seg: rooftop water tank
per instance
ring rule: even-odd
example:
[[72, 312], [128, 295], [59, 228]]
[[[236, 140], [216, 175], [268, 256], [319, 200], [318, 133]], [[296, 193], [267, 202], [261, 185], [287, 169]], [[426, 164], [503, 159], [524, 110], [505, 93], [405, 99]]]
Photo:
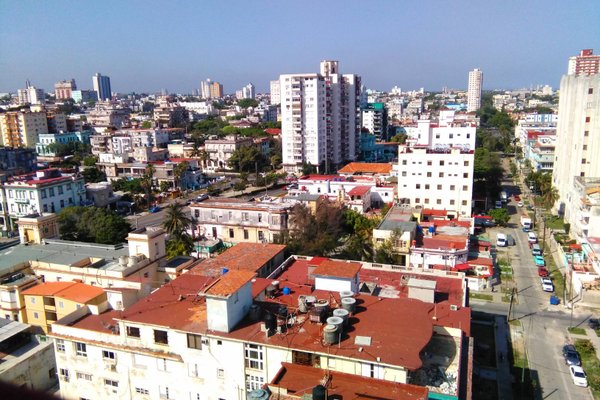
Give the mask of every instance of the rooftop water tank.
[[316, 301], [317, 301], [315, 296], [306, 296], [306, 303], [309, 308], [313, 306]]
[[284, 287], [283, 289], [283, 293], [284, 295], [288, 295], [291, 294], [291, 289], [288, 287]]
[[228, 272], [229, 272], [229, 269], [227, 268], [222, 268], [221, 274], [224, 275]]
[[318, 385], [313, 388], [312, 393], [312, 399], [315, 400], [327, 400], [327, 390], [323, 385]]
[[333, 310], [333, 316], [336, 317], [342, 318], [344, 321], [344, 325], [347, 325], [348, 323], [349, 314], [348, 310], [341, 308], [339, 309], [337, 309]]
[[308, 310], [306, 299], [306, 297], [305, 295], [301, 295], [299, 296], [298, 297], [298, 311], [302, 313], [306, 313]]
[[351, 314], [355, 312], [356, 303], [356, 299], [354, 298], [345, 298], [343, 299], [342, 300], [342, 308], [346, 310]]
[[327, 318], [326, 322], [328, 325], [332, 325], [336, 327], [337, 329], [338, 334], [342, 332], [343, 331], [344, 319], [340, 317], [332, 316], [334, 317], [331, 317]]
[[273, 298], [275, 295], [276, 289], [273, 285], [269, 285], [266, 289], [266, 296], [270, 298]]
[[[264, 389], [256, 389], [251, 391], [248, 395], [248, 400], [268, 400], [270, 395], [268, 391]], [[314, 400], [314, 395], [313, 398]]]
[[325, 344], [334, 344], [338, 342], [338, 328], [334, 325], [326, 325], [323, 330], [323, 339]]
[[276, 290], [279, 290], [279, 286], [280, 282], [278, 280], [274, 280], [274, 282], [273, 280], [271, 284], [274, 288], [275, 287]]
[[351, 291], [345, 290], [340, 292], [340, 296], [343, 300], [343, 298], [353, 297], [354, 293]]
[[328, 310], [329, 306], [329, 304], [328, 300], [327, 300], [321, 299], [323, 300], [319, 300], [314, 303], [314, 308], [319, 309]]

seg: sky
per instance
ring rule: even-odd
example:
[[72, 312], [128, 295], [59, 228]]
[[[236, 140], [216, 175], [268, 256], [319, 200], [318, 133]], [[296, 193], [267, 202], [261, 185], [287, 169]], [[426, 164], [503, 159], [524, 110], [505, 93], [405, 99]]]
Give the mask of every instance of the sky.
[[269, 91], [269, 81], [282, 74], [317, 72], [321, 59], [339, 60], [341, 72], [359, 74], [367, 88], [389, 91], [395, 85], [407, 91], [423, 87], [429, 91], [439, 91], [444, 87], [466, 89], [469, 69], [480, 68], [484, 74], [484, 89], [511, 89], [546, 83], [557, 89], [561, 76], [566, 72], [568, 58], [584, 48], [593, 48], [600, 54], [600, 3], [596, 0], [559, 1], [517, 0], [491, 1], [462, 0], [318, 1], [205, 0], [201, 1], [173, 0], [31, 1], [0, 0], [0, 93], [24, 88], [26, 78], [35, 86], [52, 92], [55, 81], [74, 78], [79, 89], [92, 89], [92, 74], [97, 72], [110, 77], [113, 92], [138, 92], [153, 93], [165, 89], [172, 93], [191, 93], [206, 78], [222, 82], [226, 93], [233, 93], [251, 81], [260, 93]]

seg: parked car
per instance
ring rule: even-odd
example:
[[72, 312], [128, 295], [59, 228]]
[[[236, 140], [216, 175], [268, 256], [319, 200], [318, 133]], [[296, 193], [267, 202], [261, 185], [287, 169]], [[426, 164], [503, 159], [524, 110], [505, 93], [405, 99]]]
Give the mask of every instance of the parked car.
[[200, 194], [200, 195], [196, 197], [195, 201], [197, 202], [201, 202], [209, 198], [209, 195], [207, 194]]
[[567, 365], [581, 366], [581, 362], [580, 357], [574, 345], [570, 344], [567, 344], [563, 346], [562, 353], [563, 356]]
[[298, 185], [297, 183], [294, 183], [287, 185], [286, 190], [298, 189]]
[[551, 279], [546, 277], [541, 277], [543, 278], [540, 278], [543, 291], [550, 292], [554, 292], [554, 287]]
[[579, 366], [573, 365], [569, 367], [569, 371], [574, 384], [577, 386], [586, 387], [588, 386], [587, 378], [585, 373], [584, 370]]
[[156, 205], [152, 207], [149, 210], [150, 213], [156, 213], [160, 211], [162, 209], [158, 206]]
[[528, 232], [528, 242], [533, 244], [538, 242], [538, 239], [536, 234], [534, 233], [536, 232]]
[[507, 246], [514, 246], [516, 244], [515, 240], [513, 236], [509, 234], [506, 235], [506, 240]]
[[548, 270], [544, 267], [538, 267], [538, 276], [543, 277], [547, 277], [549, 274]]
[[588, 324], [589, 328], [596, 330], [600, 329], [600, 320], [597, 318], [591, 318], [588, 320]]
[[542, 255], [542, 251], [539, 245], [540, 244], [533, 244], [531, 247], [533, 257], [534, 256], [540, 256]]
[[520, 201], [517, 203], [518, 207], [523, 207], [524, 205], [525, 204], [521, 201]]
[[534, 261], [537, 267], [545, 267], [545, 261], [543, 257], [541, 256], [534, 256]]
[[506, 247], [507, 245], [507, 240], [506, 235], [502, 233], [498, 233], [497, 235], [496, 246], [499, 247]]

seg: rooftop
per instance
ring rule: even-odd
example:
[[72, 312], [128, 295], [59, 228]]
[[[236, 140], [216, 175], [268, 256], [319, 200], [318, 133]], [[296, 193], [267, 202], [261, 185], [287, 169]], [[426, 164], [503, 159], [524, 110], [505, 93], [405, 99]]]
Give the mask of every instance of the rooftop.
[[354, 262], [334, 260], [326, 259], [320, 263], [312, 274], [317, 275], [330, 277], [349, 278], [354, 278], [359, 272], [361, 268], [362, 264], [359, 262]]
[[272, 259], [285, 250], [286, 246], [284, 245], [257, 243], [249, 243], [241, 242], [231, 247], [216, 257], [207, 259], [191, 269], [189, 273], [208, 276], [219, 276], [223, 268], [227, 268], [230, 271], [241, 270], [253, 272], [257, 272], [260, 268], [266, 264]]
[[[412, 400], [427, 400], [429, 390], [425, 387], [398, 383], [338, 372], [330, 371], [319, 368], [284, 362], [278, 373], [269, 386], [275, 390], [272, 399], [300, 398], [305, 394], [311, 394], [314, 387], [320, 384], [325, 377], [327, 378], [326, 386], [328, 395], [334, 398], [358, 400], [370, 400], [374, 399], [389, 400], [395, 399]], [[292, 397], [282, 397], [276, 394], [278, 388], [284, 388]]]
[[395, 206], [390, 209], [376, 229], [381, 230], [387, 230], [392, 231], [398, 229], [404, 232], [410, 231], [414, 231], [416, 229], [417, 223], [413, 221], [413, 209], [410, 207]]
[[194, 203], [189, 206], [192, 208], [205, 208], [212, 209], [216, 208], [238, 210], [262, 211], [271, 212], [283, 211], [291, 207], [289, 204], [258, 202], [245, 201], [241, 199], [229, 199], [223, 198], [213, 199], [211, 198], [199, 203]]
[[52, 296], [84, 304], [104, 294], [104, 290], [102, 288], [77, 282], [47, 282], [32, 287], [22, 292], [23, 295], [46, 296]]
[[353, 188], [348, 192], [348, 195], [353, 196], [363, 196], [368, 193], [371, 189], [371, 187], [369, 186], [357, 186]]
[[392, 165], [388, 163], [371, 163], [355, 162], [351, 162], [339, 170], [338, 169], [338, 173], [343, 174], [390, 174], [392, 170]]
[[228, 297], [230, 296], [241, 288], [252, 279], [254, 278], [256, 274], [250, 271], [237, 270], [233, 271], [229, 271], [220, 277], [202, 292], [205, 294], [211, 296], [224, 297]]

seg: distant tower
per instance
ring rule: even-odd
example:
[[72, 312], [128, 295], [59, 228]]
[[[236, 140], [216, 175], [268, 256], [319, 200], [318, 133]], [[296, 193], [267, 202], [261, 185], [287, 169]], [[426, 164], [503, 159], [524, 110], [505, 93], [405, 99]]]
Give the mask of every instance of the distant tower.
[[585, 49], [580, 51], [580, 54], [569, 58], [568, 69], [567, 75], [592, 75], [600, 73], [600, 55], [593, 55], [593, 49]]
[[483, 78], [483, 72], [479, 69], [475, 69], [469, 72], [468, 85], [468, 101], [467, 110], [468, 112], [477, 111], [481, 106], [481, 94]]
[[112, 96], [111, 91], [110, 78], [107, 76], [103, 76], [99, 73], [97, 73], [92, 77], [93, 83], [93, 87], [94, 91], [96, 91], [98, 99], [101, 101], [110, 100]]

